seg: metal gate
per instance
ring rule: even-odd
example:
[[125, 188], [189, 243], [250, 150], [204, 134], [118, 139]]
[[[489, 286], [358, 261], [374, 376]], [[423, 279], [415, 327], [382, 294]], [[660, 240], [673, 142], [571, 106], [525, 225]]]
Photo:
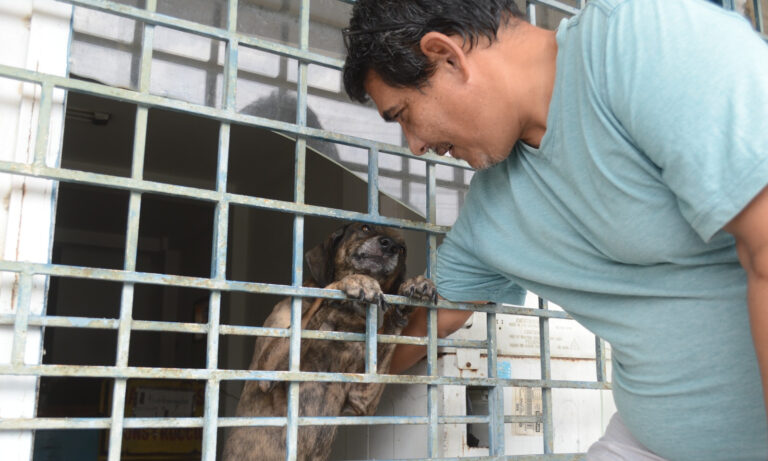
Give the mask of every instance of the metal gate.
[[[36, 209], [55, 207], [55, 190], [59, 184], [84, 184], [105, 189], [126, 191], [130, 194], [122, 270], [50, 264], [50, 249], [41, 257], [7, 257], [0, 262], [6, 306], [0, 309], [0, 330], [8, 340], [10, 354], [0, 361], [0, 377], [7, 386], [0, 391], [0, 406], [17, 395], [33, 393], [25, 415], [0, 416], [0, 434], [22, 437], [43, 429], [78, 430], [107, 429], [106, 460], [120, 460], [124, 430], [140, 428], [202, 428], [202, 460], [216, 459], [219, 428], [244, 425], [287, 426], [287, 461], [296, 459], [297, 428], [302, 425], [427, 425], [429, 459], [438, 459], [438, 428], [445, 424], [488, 424], [490, 456], [460, 459], [581, 459], [581, 454], [553, 454], [552, 388], [610, 389], [605, 370], [605, 349], [601, 340], [595, 339], [596, 369], [594, 381], [568, 381], [551, 379], [549, 320], [570, 318], [562, 310], [550, 310], [543, 299], [537, 309], [506, 305], [459, 305], [443, 302], [429, 307], [427, 338], [381, 336], [376, 334], [376, 308], [369, 309], [366, 335], [251, 327], [222, 324], [220, 314], [222, 293], [235, 292], [272, 294], [292, 297], [292, 325], [301, 325], [300, 301], [304, 297], [344, 298], [338, 291], [301, 287], [305, 216], [353, 220], [418, 231], [426, 237], [428, 276], [434, 267], [438, 237], [449, 229], [436, 223], [436, 169], [439, 164], [462, 171], [469, 168], [462, 162], [429, 154], [419, 158], [425, 164], [426, 222], [393, 218], [380, 214], [379, 153], [413, 158], [405, 147], [307, 126], [308, 65], [340, 70], [344, 62], [310, 50], [310, 0], [300, 1], [298, 47], [238, 32], [238, 0], [226, 0], [225, 27], [216, 27], [157, 13], [157, 0], [146, 0], [144, 8], [103, 0], [65, 0], [68, 4], [134, 20], [140, 25], [141, 55], [137, 88], [124, 89], [20, 67], [0, 65], [0, 77], [24, 86], [37, 119], [29, 145], [33, 148], [29, 161], [2, 158], [0, 169], [16, 195], [30, 193], [22, 178], [40, 179], [50, 201]], [[215, 208], [211, 272], [206, 278], [137, 271], [137, 250], [142, 199], [146, 193], [209, 203]], [[56, 109], [64, 92], [77, 92], [136, 105], [130, 176], [126, 177], [59, 167], [59, 145]], [[173, 185], [145, 179], [143, 173], [148, 110], [162, 109], [195, 115], [219, 123], [215, 189]], [[211, 105], [186, 102], [150, 92], [154, 33], [157, 26], [217, 40], [225, 44], [221, 101]], [[253, 207], [293, 216], [292, 284], [254, 283], [226, 279], [229, 214], [232, 206]], [[231, 128], [234, 124], [261, 127], [296, 137], [294, 200], [277, 200], [229, 192], [227, 188]], [[427, 414], [417, 417], [300, 417], [298, 411], [299, 384], [308, 381], [418, 384], [427, 386]], [[308, 140], [320, 140], [367, 150], [367, 212], [356, 212], [305, 203], [306, 150]], [[247, 48], [297, 60], [297, 116], [292, 123], [235, 111], [239, 51]], [[73, 418], [38, 417], [33, 413], [39, 377], [100, 377], [113, 380], [110, 416]], [[204, 411], [201, 417], [130, 417], [125, 414], [127, 380], [140, 378], [197, 380], [204, 383]], [[115, 282], [121, 285], [120, 315], [113, 319], [46, 315], [44, 295], [50, 277], [75, 278]], [[117, 331], [117, 355], [112, 366], [41, 364], [41, 331], [47, 327]], [[206, 336], [206, 363], [204, 368], [159, 368], [128, 366], [130, 337], [138, 331], [193, 333]], [[498, 313], [538, 318], [541, 365], [541, 379], [515, 379], [498, 375], [496, 325]], [[133, 320], [132, 314], [136, 284], [195, 288], [210, 291], [206, 322], [190, 323]], [[253, 379], [290, 382], [287, 417], [263, 418], [219, 417], [221, 382]], [[226, 370], [218, 364], [220, 338], [226, 335], [290, 337], [290, 369], [286, 371]], [[300, 340], [310, 338], [366, 342], [366, 373], [351, 375], [300, 372]], [[423, 345], [427, 347], [427, 374], [422, 376], [376, 374], [376, 342]], [[436, 323], [437, 308], [473, 310], [487, 313], [487, 335], [485, 340], [438, 339]], [[441, 376], [437, 373], [438, 347], [446, 346], [487, 350], [487, 378], [461, 378]], [[448, 416], [438, 412], [438, 387], [447, 384], [489, 389], [488, 415]], [[523, 422], [543, 425], [542, 456], [505, 456], [504, 425]], [[503, 388], [509, 386], [542, 389], [542, 415], [516, 416], [503, 413]], [[527, 3], [529, 19], [535, 23], [539, 7], [566, 15], [576, 14], [584, 1], [539, 0]], [[758, 30], [763, 30], [760, 1], [753, 1]], [[398, 296], [386, 296], [387, 303], [402, 304], [407, 300]], [[12, 381], [16, 377], [28, 377], [27, 381]]]

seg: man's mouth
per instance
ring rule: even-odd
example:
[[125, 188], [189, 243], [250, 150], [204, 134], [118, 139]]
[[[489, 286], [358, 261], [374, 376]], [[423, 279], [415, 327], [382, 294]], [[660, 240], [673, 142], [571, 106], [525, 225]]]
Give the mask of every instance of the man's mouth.
[[446, 153], [450, 153], [453, 149], [453, 144], [449, 144], [445, 143], [447, 144], [442, 144], [435, 147], [434, 150], [437, 155], [442, 156], [446, 154]]

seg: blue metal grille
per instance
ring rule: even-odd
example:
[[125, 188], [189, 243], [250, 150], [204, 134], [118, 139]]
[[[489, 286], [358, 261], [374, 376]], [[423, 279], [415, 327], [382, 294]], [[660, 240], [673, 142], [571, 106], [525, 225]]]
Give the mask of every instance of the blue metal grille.
[[[305, 297], [344, 298], [340, 291], [301, 287], [305, 216], [311, 216], [359, 221], [423, 232], [427, 242], [427, 276], [435, 267], [437, 239], [449, 229], [436, 224], [436, 165], [467, 170], [465, 163], [429, 154], [419, 158], [426, 163], [427, 214], [425, 223], [379, 215], [378, 159], [380, 152], [412, 159], [404, 147], [307, 127], [307, 76], [309, 63], [340, 70], [342, 61], [309, 51], [309, 0], [301, 0], [299, 45], [295, 47], [250, 36], [237, 32], [238, 0], [228, 0], [225, 28], [213, 27], [156, 13], [157, 0], [147, 0], [143, 9], [103, 0], [66, 0], [70, 4], [136, 20], [143, 30], [138, 88], [131, 90], [0, 65], [0, 76], [41, 85], [40, 110], [33, 163], [0, 161], [0, 172], [126, 191], [130, 194], [123, 269], [119, 270], [0, 260], [0, 271], [18, 274], [18, 312], [0, 316], [0, 324], [14, 328], [11, 364], [0, 364], [0, 375], [47, 377], [93, 377], [113, 379], [111, 417], [0, 419], [0, 430], [83, 429], [108, 429], [108, 461], [120, 460], [124, 428], [203, 428], [202, 459], [215, 460], [218, 429], [240, 425], [287, 426], [287, 460], [295, 460], [298, 427], [302, 425], [428, 425], [428, 459], [439, 459], [439, 426], [447, 424], [489, 424], [489, 456], [460, 459], [581, 459], [581, 454], [553, 454], [552, 388], [611, 389], [606, 379], [605, 345], [596, 338], [596, 379], [592, 381], [553, 380], [551, 371], [549, 319], [569, 319], [563, 311], [550, 310], [543, 299], [537, 309], [506, 305], [423, 304], [428, 310], [428, 336], [421, 338], [376, 335], [376, 308], [368, 309], [367, 334], [309, 331], [228, 325], [220, 323], [222, 292], [272, 294], [292, 297], [292, 325], [301, 325], [301, 299]], [[137, 105], [130, 177], [93, 173], [46, 164], [53, 89], [70, 90]], [[212, 266], [209, 278], [137, 272], [137, 254], [140, 213], [144, 194], [157, 194], [213, 204], [215, 208]], [[143, 179], [148, 110], [166, 109], [218, 121], [219, 135], [215, 190], [167, 184]], [[226, 42], [222, 102], [217, 108], [162, 97], [149, 93], [154, 27], [161, 26]], [[293, 216], [292, 284], [288, 285], [234, 281], [226, 278], [229, 212], [234, 205], [285, 213]], [[296, 138], [294, 201], [282, 201], [227, 192], [231, 124], [255, 126], [285, 133]], [[419, 384], [427, 386], [427, 413], [422, 417], [300, 417], [298, 411], [299, 383], [309, 381]], [[318, 139], [368, 150], [368, 208], [366, 214], [305, 204], [306, 148], [308, 139]], [[296, 121], [291, 123], [235, 112], [238, 52], [243, 46], [298, 60]], [[75, 278], [122, 283], [119, 318], [108, 319], [29, 314], [32, 281], [34, 276]], [[26, 364], [23, 357], [29, 327], [50, 327], [117, 330], [117, 355], [114, 366]], [[135, 378], [204, 380], [205, 384], [204, 417], [166, 418], [126, 417], [125, 412], [126, 382]], [[207, 362], [205, 368], [155, 368], [128, 366], [130, 336], [137, 331], [198, 333], [207, 336]], [[496, 325], [498, 313], [539, 318], [541, 362], [541, 379], [512, 379], [498, 376]], [[133, 320], [134, 290], [137, 284], [204, 289], [210, 292], [207, 324]], [[221, 381], [254, 379], [290, 382], [287, 417], [253, 418], [219, 417]], [[221, 369], [218, 362], [221, 335], [262, 336], [290, 338], [290, 369], [283, 371]], [[311, 373], [299, 371], [300, 340], [311, 338], [366, 342], [366, 371], [362, 374]], [[427, 373], [423, 376], [376, 374], [376, 344], [380, 342], [427, 346]], [[438, 411], [438, 387], [446, 385], [475, 386], [489, 388], [489, 415], [445, 416]], [[437, 309], [449, 308], [487, 313], [487, 340], [438, 339], [437, 334]], [[438, 346], [487, 349], [488, 377], [461, 378], [438, 375]], [[543, 425], [542, 456], [505, 456], [504, 424], [531, 422]], [[542, 416], [504, 415], [504, 387], [542, 388]], [[528, 2], [529, 19], [536, 23], [537, 4], [565, 15], [575, 14], [585, 1], [567, 4], [552, 0]], [[413, 304], [401, 296], [385, 296], [389, 304]]]

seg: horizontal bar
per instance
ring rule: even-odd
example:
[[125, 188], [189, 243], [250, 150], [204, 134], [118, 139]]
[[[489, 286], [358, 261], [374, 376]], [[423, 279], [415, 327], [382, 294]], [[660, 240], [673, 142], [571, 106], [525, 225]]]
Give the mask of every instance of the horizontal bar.
[[77, 6], [108, 13], [118, 16], [209, 38], [225, 41], [236, 41], [240, 44], [297, 60], [339, 70], [343, 68], [344, 61], [320, 54], [302, 50], [298, 48], [236, 32], [231, 32], [227, 30], [158, 13], [150, 12], [146, 10], [109, 1], [97, 0], [59, 0]]
[[[0, 430], [55, 429], [109, 429], [111, 425], [111, 417], [96, 418], [61, 417], [59, 418], [0, 418]], [[429, 421], [429, 417], [413, 416], [380, 416], [358, 417], [338, 416], [340, 417], [299, 417], [298, 424], [304, 426], [364, 426], [387, 425], [426, 425]], [[170, 418], [166, 417], [150, 418], [127, 417], [123, 420], [125, 429], [144, 428], [196, 428], [204, 426], [204, 417], [186, 417]], [[287, 417], [220, 417], [217, 422], [218, 427], [244, 427], [248, 426], [265, 427], [281, 427], [287, 424]], [[438, 424], [487, 424], [490, 416], [468, 415], [470, 416], [456, 415], [454, 416], [439, 416]], [[505, 417], [504, 423], [541, 423], [541, 416], [516, 416], [510, 415]]]
[[221, 193], [211, 190], [194, 188], [125, 177], [100, 174], [68, 169], [47, 167], [15, 162], [0, 161], [0, 172], [47, 179], [146, 193], [159, 194], [215, 203], [225, 201], [232, 205], [239, 205], [268, 210], [313, 216], [364, 222], [381, 225], [440, 234], [445, 234], [450, 228], [422, 222], [342, 210], [326, 207], [228, 193]]
[[575, 15], [579, 13], [580, 9], [566, 4], [556, 0], [528, 0], [530, 3], [545, 6], [568, 14]]
[[549, 388], [596, 389], [605, 390], [611, 389], [610, 383], [582, 381], [490, 378], [482, 377], [471, 378], [461, 377], [411, 375], [398, 375], [347, 373], [275, 371], [269, 370], [223, 370], [134, 367], [62, 365], [18, 365], [0, 364], [0, 375], [79, 377], [131, 379], [138, 378], [154, 379], [223, 380], [254, 380], [304, 382], [338, 382], [363, 383], [451, 385], [493, 387], [498, 386]]
[[[482, 456], [476, 457], [432, 458], [427, 458], [431, 461], [582, 461], [586, 458], [584, 453], [573, 453], [571, 454], [555, 454], [533, 455]], [[377, 458], [377, 461], [413, 461], [413, 458], [401, 459], [381, 459]]]
[[260, 127], [302, 137], [322, 140], [367, 149], [376, 147], [382, 152], [436, 164], [440, 164], [467, 169], [472, 169], [465, 161], [429, 153], [417, 157], [404, 147], [375, 141], [262, 117], [206, 106], [116, 87], [53, 75], [0, 64], [0, 76], [40, 84], [50, 84], [66, 90], [75, 91], [148, 107], [164, 109], [191, 114], [224, 122]]
[[[68, 328], [101, 329], [117, 329], [119, 325], [119, 319], [57, 316], [29, 316], [28, 325], [33, 326]], [[131, 325], [132, 331], [147, 331], [181, 333], [207, 334], [208, 330], [207, 324], [178, 322], [132, 320]], [[271, 328], [229, 325], [220, 325], [219, 334], [246, 336], [290, 337], [290, 329]], [[316, 339], [365, 342], [365, 335], [361, 333], [354, 333], [312, 330], [302, 330], [302, 339]], [[424, 337], [416, 337], [379, 334], [377, 341], [383, 343], [419, 345], [426, 345], [428, 340]], [[480, 340], [446, 339], [438, 339], [438, 347], [485, 348], [487, 342]], [[15, 314], [0, 314], [0, 325], [13, 325], [15, 320]]]
[[[176, 286], [212, 290], [229, 291], [331, 299], [348, 299], [342, 291], [308, 287], [296, 287], [289, 285], [282, 285], [252, 282], [231, 281], [174, 275], [136, 272], [113, 269], [106, 269], [0, 260], [0, 271], [13, 272], [26, 272], [49, 276], [66, 277], [167, 286]], [[437, 308], [540, 317], [570, 319], [569, 315], [563, 311], [534, 309], [510, 305], [453, 303], [446, 301], [440, 301], [436, 304], [420, 302], [398, 295], [384, 295], [385, 303], [392, 304]]]

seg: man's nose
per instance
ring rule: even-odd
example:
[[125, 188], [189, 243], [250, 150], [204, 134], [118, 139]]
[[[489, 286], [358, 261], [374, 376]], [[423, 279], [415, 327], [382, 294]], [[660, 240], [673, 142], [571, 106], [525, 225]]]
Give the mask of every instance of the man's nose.
[[428, 144], [422, 140], [417, 136], [408, 130], [403, 127], [403, 132], [406, 138], [409, 148], [415, 155], [419, 156], [425, 154], [429, 149]]

